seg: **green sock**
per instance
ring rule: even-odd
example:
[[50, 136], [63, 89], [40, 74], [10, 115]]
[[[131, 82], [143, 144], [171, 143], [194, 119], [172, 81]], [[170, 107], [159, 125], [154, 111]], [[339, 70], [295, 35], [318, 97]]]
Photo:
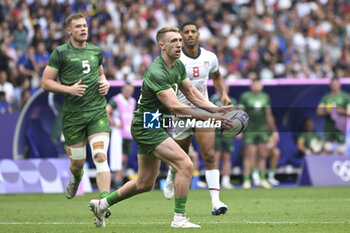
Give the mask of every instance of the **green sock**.
[[102, 192], [100, 194], [100, 199], [102, 199], [108, 196], [110, 193], [106, 191]]
[[245, 175], [244, 177], [244, 181], [250, 181], [250, 175]]
[[273, 177], [274, 176], [276, 172], [276, 168], [270, 168], [269, 171], [269, 175]]
[[83, 173], [83, 169], [79, 175], [73, 175], [75, 180], [79, 181], [80, 182], [82, 178], [84, 171]]
[[257, 172], [257, 168], [253, 167], [255, 168], [252, 168], [252, 173]]
[[124, 200], [120, 198], [118, 194], [118, 190], [115, 191], [109, 194], [106, 198], [107, 201], [110, 206], [116, 203], [122, 201], [120, 200]]
[[265, 171], [260, 171], [259, 174], [260, 174], [260, 178], [261, 180], [265, 180], [266, 179], [266, 175]]
[[185, 208], [187, 200], [187, 197], [175, 197], [175, 205], [174, 212], [177, 213], [185, 213]]

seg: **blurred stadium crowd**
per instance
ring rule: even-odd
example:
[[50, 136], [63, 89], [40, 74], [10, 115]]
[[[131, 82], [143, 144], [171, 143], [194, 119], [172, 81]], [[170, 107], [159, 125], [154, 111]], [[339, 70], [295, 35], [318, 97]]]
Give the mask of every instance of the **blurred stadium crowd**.
[[190, 19], [198, 24], [202, 46], [216, 53], [220, 62], [220, 70], [226, 79], [230, 80], [259, 77], [265, 79], [290, 77], [297, 78], [316, 78], [333, 77], [335, 69], [343, 77], [350, 76], [350, 2], [345, 0], [319, 0], [315, 1], [301, 0], [206, 0], [127, 0], [123, 1], [109, 0], [2, 0], [0, 6], [0, 90], [6, 94], [6, 100], [14, 110], [19, 110], [40, 85], [41, 74], [48, 61], [50, 54], [57, 45], [65, 43], [68, 39], [64, 26], [64, 18], [72, 12], [82, 11], [87, 15], [90, 33], [89, 42], [98, 45], [104, 52], [104, 62], [105, 72], [108, 79], [129, 80], [141, 79], [148, 66], [159, 53], [155, 40], [155, 34], [161, 27], [169, 25], [179, 26]]

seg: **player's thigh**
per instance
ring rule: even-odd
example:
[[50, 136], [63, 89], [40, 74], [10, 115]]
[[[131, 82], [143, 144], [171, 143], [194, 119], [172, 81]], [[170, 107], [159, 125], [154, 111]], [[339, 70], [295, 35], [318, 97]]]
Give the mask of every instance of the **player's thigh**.
[[260, 157], [267, 158], [270, 151], [269, 149], [268, 151], [267, 144], [265, 143], [260, 143], [257, 145], [258, 151], [258, 156]]
[[257, 145], [252, 143], [250, 144], [246, 144], [244, 145], [243, 158], [246, 159], [251, 160], [249, 159], [254, 159], [255, 156], [257, 152]]
[[211, 129], [205, 128], [207, 129], [201, 128], [197, 128], [194, 135], [202, 153], [202, 156], [206, 156], [206, 155], [209, 150], [213, 150], [214, 152], [215, 142], [215, 129]]
[[168, 138], [156, 146], [154, 150], [152, 151], [152, 155], [153, 155], [158, 158], [162, 161], [173, 167], [177, 170], [183, 166], [192, 165], [192, 163], [189, 157], [175, 141], [171, 138]]
[[86, 118], [90, 119], [89, 123], [87, 127], [87, 132], [88, 136], [95, 134], [104, 132], [109, 134], [110, 133], [109, 122], [107, 115], [107, 114], [104, 108], [103, 108], [92, 111], [86, 112], [85, 115]]
[[147, 154], [138, 154], [138, 176], [137, 181], [141, 184], [146, 184], [150, 185], [154, 184], [155, 181], [158, 175], [159, 170], [160, 166], [160, 160], [154, 156]]
[[192, 135], [187, 136], [189, 137], [179, 140], [174, 139], [177, 144], [188, 154], [190, 150], [189, 150], [191, 145], [192, 139]]
[[62, 126], [62, 130], [65, 138], [65, 142], [67, 146], [77, 147], [81, 147], [86, 145], [86, 140], [87, 136], [86, 131], [86, 124], [87, 126], [86, 120], [82, 115], [82, 113], [78, 112], [65, 112], [63, 115]]

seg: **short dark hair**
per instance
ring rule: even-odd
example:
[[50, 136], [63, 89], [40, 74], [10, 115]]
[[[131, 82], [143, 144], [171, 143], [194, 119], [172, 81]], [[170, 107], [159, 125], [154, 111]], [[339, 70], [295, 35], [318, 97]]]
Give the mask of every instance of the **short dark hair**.
[[66, 19], [65, 21], [66, 27], [70, 27], [72, 21], [76, 19], [84, 18], [84, 19], [86, 18], [84, 14], [80, 12], [76, 13], [74, 13], [69, 15]]
[[192, 21], [189, 21], [185, 22], [183, 25], [182, 23], [181, 30], [182, 32], [184, 28], [184, 27], [188, 25], [193, 25], [197, 28], [195, 29], [198, 29], [198, 25], [194, 22]]

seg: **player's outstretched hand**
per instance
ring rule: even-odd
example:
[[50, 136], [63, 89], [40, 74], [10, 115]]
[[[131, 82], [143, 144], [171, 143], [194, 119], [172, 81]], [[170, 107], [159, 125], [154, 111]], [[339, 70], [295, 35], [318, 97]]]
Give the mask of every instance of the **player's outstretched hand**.
[[221, 102], [222, 106], [227, 106], [232, 104], [230, 99], [227, 95], [223, 95], [221, 98]]
[[70, 92], [69, 94], [76, 96], [81, 96], [79, 97], [83, 96], [83, 95], [88, 87], [88, 85], [82, 84], [81, 85], [82, 80], [79, 80], [78, 82], [71, 86], [70, 87]]
[[101, 80], [103, 81], [99, 81], [99, 93], [104, 96], [105, 94], [106, 96], [109, 90], [110, 86], [110, 85], [108, 81], [106, 80]]
[[221, 123], [221, 128], [224, 129], [229, 129], [233, 127], [234, 122], [230, 119], [228, 119], [222, 116], [218, 116], [217, 118], [216, 116], [216, 120], [220, 120], [222, 124]]
[[223, 106], [218, 108], [218, 112], [224, 115], [229, 112], [233, 110], [234, 110], [234, 106], [231, 104], [232, 105]]

